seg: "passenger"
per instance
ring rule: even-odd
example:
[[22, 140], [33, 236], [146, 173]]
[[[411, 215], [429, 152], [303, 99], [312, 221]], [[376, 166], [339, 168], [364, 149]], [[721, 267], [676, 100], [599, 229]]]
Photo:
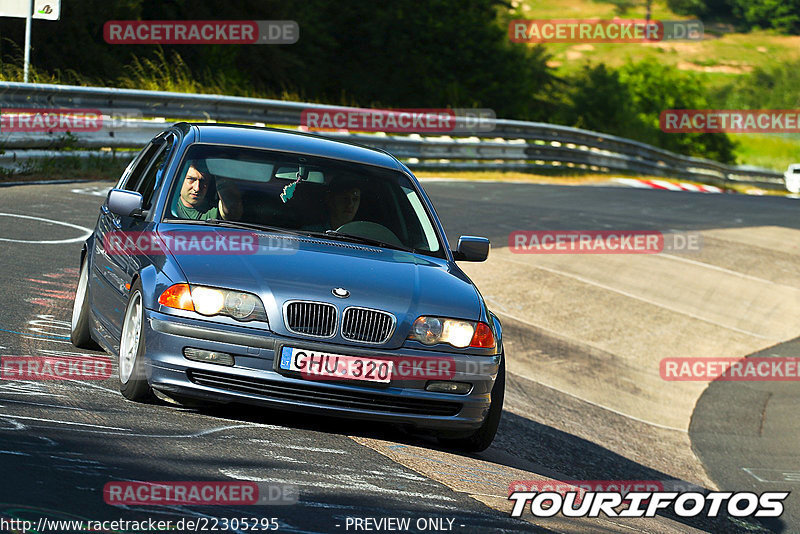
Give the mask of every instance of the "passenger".
[[[220, 218], [228, 220], [236, 219], [241, 216], [242, 209], [241, 196], [236, 187], [226, 180], [216, 180], [216, 184], [213, 176], [209, 171], [204, 160], [194, 160], [189, 167], [180, 190], [179, 197], [172, 210], [179, 219], [206, 220], [214, 218]], [[215, 185], [219, 201], [214, 204], [215, 196], [209, 200], [209, 190], [213, 190]]]

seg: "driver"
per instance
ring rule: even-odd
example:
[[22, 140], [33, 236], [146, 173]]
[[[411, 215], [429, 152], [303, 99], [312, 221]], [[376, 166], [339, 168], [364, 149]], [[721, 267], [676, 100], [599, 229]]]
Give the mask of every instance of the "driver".
[[216, 186], [219, 200], [213, 207], [207, 198], [214, 181], [213, 175], [209, 171], [204, 160], [194, 160], [190, 164], [180, 190], [179, 198], [175, 205], [173, 210], [176, 216], [183, 219], [204, 220], [215, 218], [229, 219], [237, 219], [241, 214], [242, 208], [241, 197], [237, 189], [226, 181], [218, 180]]
[[343, 187], [329, 191], [326, 201], [328, 209], [330, 225], [331, 229], [336, 229], [352, 221], [355, 217], [360, 205], [361, 189], [355, 186], [345, 184]]
[[348, 223], [354, 220], [360, 206], [361, 190], [359, 187], [350, 182], [341, 180], [332, 182], [325, 196], [326, 218], [324, 222], [306, 227], [305, 229], [313, 231], [318, 231], [335, 230]]

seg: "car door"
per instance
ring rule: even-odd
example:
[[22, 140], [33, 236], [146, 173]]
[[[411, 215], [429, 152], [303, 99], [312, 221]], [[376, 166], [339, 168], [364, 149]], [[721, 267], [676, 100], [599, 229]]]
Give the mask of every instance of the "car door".
[[149, 211], [161, 184], [161, 176], [172, 150], [176, 135], [168, 132], [157, 137], [144, 149], [126, 177], [118, 184], [118, 188], [142, 194], [144, 216], [122, 217], [111, 212], [106, 203], [102, 206], [95, 243], [95, 265], [96, 275], [99, 282], [92, 296], [92, 304], [96, 315], [104, 327], [108, 329], [116, 345], [121, 333], [122, 320], [128, 297], [128, 292], [133, 277], [149, 258], [125, 247], [108, 247], [110, 236], [135, 236], [152, 228], [152, 223]]

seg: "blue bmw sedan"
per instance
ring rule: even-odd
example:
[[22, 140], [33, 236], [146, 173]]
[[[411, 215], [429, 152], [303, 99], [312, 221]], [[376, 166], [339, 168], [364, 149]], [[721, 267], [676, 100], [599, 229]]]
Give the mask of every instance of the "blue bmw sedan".
[[503, 409], [505, 370], [501, 324], [456, 261], [485, 261], [489, 251], [488, 239], [463, 235], [452, 250], [432, 204], [409, 168], [384, 151], [303, 133], [235, 125], [177, 123], [155, 137], [130, 164], [102, 206], [96, 228], [83, 247], [71, 329], [72, 344], [85, 348], [100, 346], [119, 361], [119, 389], [129, 400], [144, 401], [155, 395], [177, 402], [242, 402], [271, 408], [407, 424], [435, 435], [445, 446], [472, 451], [485, 450], [494, 439]]

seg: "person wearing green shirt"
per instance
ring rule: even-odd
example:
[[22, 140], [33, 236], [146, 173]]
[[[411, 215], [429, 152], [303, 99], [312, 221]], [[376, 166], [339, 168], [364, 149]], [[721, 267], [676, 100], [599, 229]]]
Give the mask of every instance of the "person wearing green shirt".
[[179, 197], [172, 208], [176, 216], [183, 219], [204, 220], [215, 218], [236, 219], [241, 215], [242, 208], [240, 195], [236, 189], [225, 182], [218, 181], [217, 188], [219, 200], [213, 207], [207, 197], [213, 178], [203, 160], [196, 160], [191, 163], [188, 169], [181, 188]]

